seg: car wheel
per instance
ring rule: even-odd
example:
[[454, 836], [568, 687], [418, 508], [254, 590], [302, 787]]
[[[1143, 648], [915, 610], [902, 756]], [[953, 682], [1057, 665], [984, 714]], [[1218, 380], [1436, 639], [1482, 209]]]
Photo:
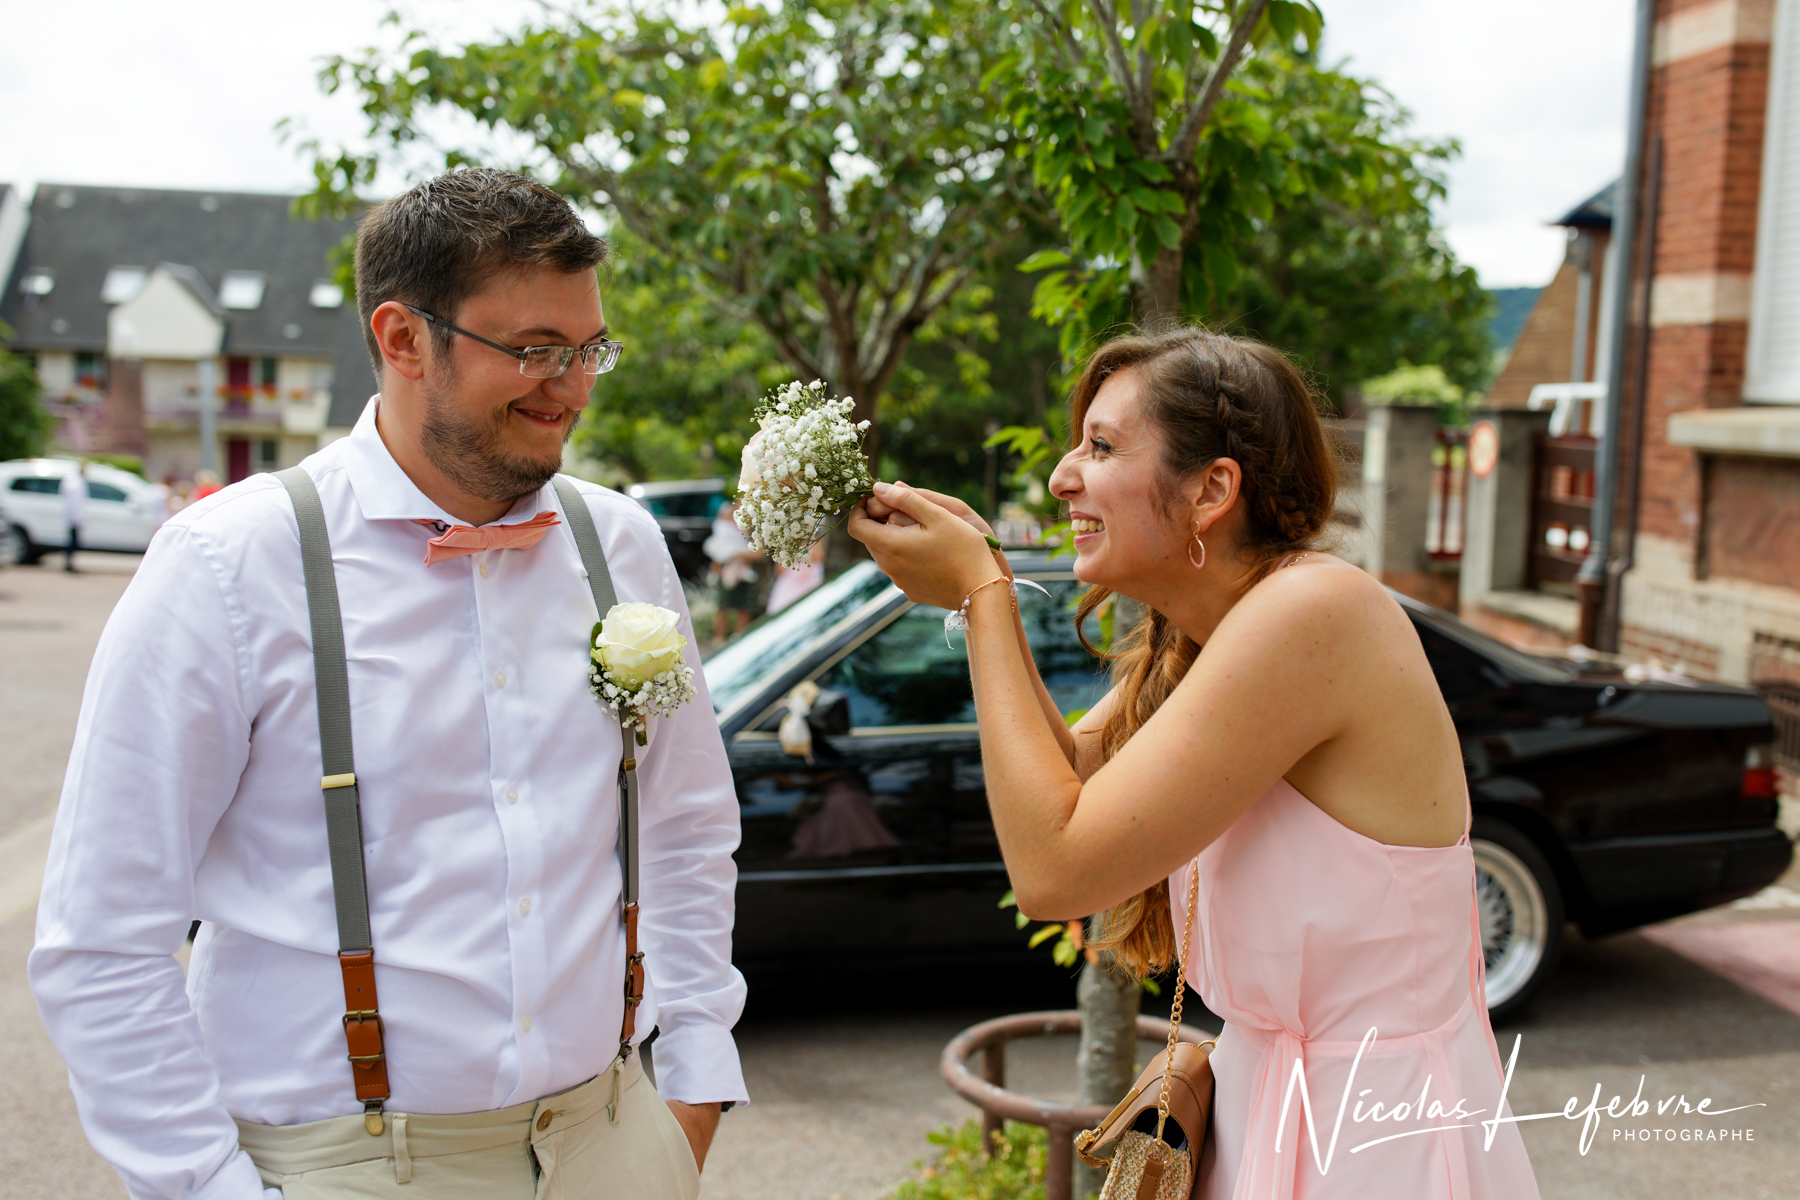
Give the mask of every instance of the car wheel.
[[15, 524], [11, 529], [18, 546], [18, 563], [25, 565], [37, 565], [47, 548], [33, 543], [24, 527]]
[[1501, 1023], [1521, 1011], [1545, 984], [1553, 971], [1562, 947], [1565, 913], [1560, 887], [1547, 860], [1534, 843], [1513, 826], [1492, 818], [1477, 817], [1470, 833], [1476, 869], [1476, 896], [1486, 972], [1486, 995], [1491, 1021]]

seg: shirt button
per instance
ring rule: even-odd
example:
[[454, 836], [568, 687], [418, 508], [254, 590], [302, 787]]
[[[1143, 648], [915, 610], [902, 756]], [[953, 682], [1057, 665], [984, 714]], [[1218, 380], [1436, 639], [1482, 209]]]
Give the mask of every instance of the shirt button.
[[496, 672], [493, 677], [496, 686], [503, 688], [506, 684], [507, 678], [504, 672]]
[[532, 1018], [530, 1014], [524, 1014], [521, 1019], [521, 1024], [523, 1030], [530, 1031], [532, 1024]]
[[505, 793], [506, 798], [509, 803], [517, 804], [519, 797], [518, 791], [513, 788], [508, 788]]
[[481, 563], [478, 568], [480, 574], [482, 578], [487, 578], [490, 573], [488, 565], [485, 563]]
[[531, 903], [529, 898], [522, 898], [519, 903], [519, 909], [522, 914], [528, 915], [531, 910]]

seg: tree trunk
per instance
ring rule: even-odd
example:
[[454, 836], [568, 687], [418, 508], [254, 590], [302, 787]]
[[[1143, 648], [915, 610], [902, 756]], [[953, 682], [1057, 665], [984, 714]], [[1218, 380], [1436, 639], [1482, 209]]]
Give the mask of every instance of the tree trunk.
[[[1077, 999], [1083, 1022], [1078, 1048], [1078, 1103], [1112, 1106], [1126, 1094], [1136, 1076], [1136, 1023], [1142, 994], [1140, 984], [1113, 968], [1110, 954], [1102, 954], [1098, 961], [1084, 964], [1078, 983]], [[1074, 1196], [1082, 1199], [1099, 1191], [1105, 1172], [1076, 1162]]]
[[[1078, 984], [1077, 1003], [1083, 1022], [1077, 1062], [1079, 1102], [1112, 1105], [1122, 1098], [1136, 1077], [1136, 1020], [1140, 1010], [1142, 987], [1111, 967], [1111, 954], [1101, 954], [1098, 961], [1085, 964]], [[1116, 598], [1113, 644], [1117, 645], [1148, 612], [1142, 604], [1123, 595]], [[1077, 1162], [1074, 1193], [1079, 1199], [1098, 1192], [1105, 1173]], [[1093, 918], [1095, 934], [1104, 917]]]
[[1155, 331], [1178, 324], [1182, 318], [1180, 300], [1182, 252], [1162, 247], [1148, 264], [1134, 257], [1131, 273], [1131, 296], [1134, 320], [1143, 328]]

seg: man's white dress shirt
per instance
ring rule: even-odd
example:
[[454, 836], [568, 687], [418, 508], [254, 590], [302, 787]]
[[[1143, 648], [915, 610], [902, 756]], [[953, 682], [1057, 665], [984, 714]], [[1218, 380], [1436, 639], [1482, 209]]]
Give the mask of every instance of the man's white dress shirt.
[[[45, 1021], [64, 1059], [87, 1135], [139, 1197], [254, 1197], [264, 1192], [231, 1118], [281, 1126], [358, 1113], [341, 1019], [344, 1007], [324, 819], [308, 613], [294, 512], [280, 482], [262, 474], [184, 509], [163, 526], [107, 625], [91, 667], [47, 867], [29, 970]], [[325, 509], [342, 606], [380, 1008], [395, 1112], [442, 1114], [490, 1110], [560, 1092], [603, 1071], [618, 1049], [624, 969], [616, 778], [622, 749], [617, 723], [587, 690], [587, 639], [597, 614], [566, 520], [532, 549], [487, 551], [425, 567], [426, 519], [455, 524], [400, 471], [375, 429], [376, 397], [350, 435], [305, 460]], [[729, 962], [739, 812], [679, 583], [655, 520], [617, 492], [582, 483], [619, 597], [677, 610], [700, 695], [671, 718], [653, 718], [641, 751], [642, 941], [649, 978], [636, 1038], [660, 1025], [655, 1062], [662, 1097], [696, 1103], [747, 1100], [731, 1030], [744, 1004], [744, 982]], [[559, 507], [548, 484], [501, 518], [510, 524]], [[174, 958], [194, 918], [203, 921], [186, 980]]]

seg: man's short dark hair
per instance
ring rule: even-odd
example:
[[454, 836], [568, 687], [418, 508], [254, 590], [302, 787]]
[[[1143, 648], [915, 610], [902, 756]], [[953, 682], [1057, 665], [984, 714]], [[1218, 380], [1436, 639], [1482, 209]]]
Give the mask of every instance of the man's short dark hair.
[[[359, 222], [355, 258], [357, 305], [377, 380], [381, 378], [383, 360], [370, 323], [373, 311], [387, 301], [400, 301], [454, 322], [463, 301], [508, 270], [547, 267], [567, 274], [593, 269], [608, 260], [608, 243], [588, 230], [568, 201], [545, 186], [512, 172], [486, 168], [463, 168], [426, 181], [372, 208]], [[440, 353], [446, 352], [453, 335], [439, 323], [432, 324], [434, 343]]]

